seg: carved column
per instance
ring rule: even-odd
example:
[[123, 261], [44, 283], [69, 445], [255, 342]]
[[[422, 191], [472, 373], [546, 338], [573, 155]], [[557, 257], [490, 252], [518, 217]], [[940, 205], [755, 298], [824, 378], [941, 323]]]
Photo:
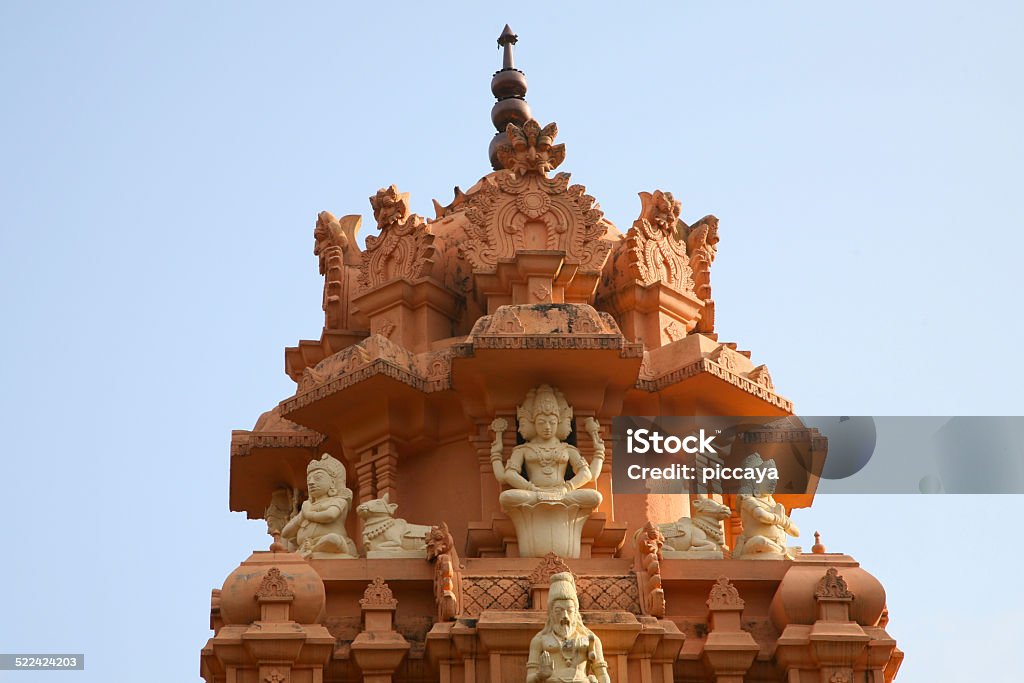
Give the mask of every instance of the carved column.
[[356, 466], [357, 476], [359, 484], [359, 503], [382, 497], [387, 494], [392, 501], [398, 500], [397, 480], [398, 452], [397, 444], [392, 439], [387, 439], [360, 452]]
[[363, 680], [367, 683], [391, 683], [394, 672], [408, 653], [410, 645], [401, 634], [394, 631], [393, 624], [397, 603], [390, 589], [381, 577], [377, 577], [368, 586], [360, 602], [363, 620], [363, 629], [352, 642], [351, 651], [357, 665], [363, 673]]
[[759, 650], [759, 646], [750, 634], [741, 628], [741, 616], [745, 603], [739, 596], [737, 589], [729, 583], [727, 578], [721, 576], [711, 590], [707, 601], [709, 625], [710, 631], [703, 650], [703, 659], [710, 670], [714, 672], [716, 683], [743, 683], [744, 677], [754, 660]]

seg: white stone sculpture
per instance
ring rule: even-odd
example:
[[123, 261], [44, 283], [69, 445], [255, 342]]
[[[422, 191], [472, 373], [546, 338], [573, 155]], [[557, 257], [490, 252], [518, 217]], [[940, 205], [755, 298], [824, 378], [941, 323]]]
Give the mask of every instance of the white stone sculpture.
[[[511, 487], [500, 494], [499, 504], [515, 525], [520, 557], [539, 557], [552, 552], [564, 558], [579, 558], [583, 523], [602, 500], [602, 495], [594, 488], [580, 488], [597, 479], [603, 466], [605, 451], [598, 422], [591, 417], [584, 421], [583, 428], [592, 438], [595, 456], [589, 465], [577, 449], [564, 441], [571, 432], [572, 409], [560, 391], [546, 384], [530, 391], [517, 413], [520, 433], [526, 442], [514, 448], [507, 462], [502, 462], [503, 449], [502, 434], [508, 429], [507, 420], [498, 417], [490, 424], [495, 436], [490, 455], [494, 474], [498, 481]], [[566, 480], [567, 468], [572, 465], [573, 478]]]
[[357, 506], [357, 515], [362, 521], [362, 534], [363, 546], [367, 558], [396, 557], [425, 557], [427, 540], [431, 527], [427, 525], [410, 524], [406, 520], [394, 517], [394, 513], [398, 506], [390, 501], [386, 492], [381, 498], [371, 500]]
[[579, 612], [579, 602], [573, 575], [568, 572], [552, 574], [548, 596], [548, 616], [546, 625], [531, 641], [527, 665], [526, 683], [611, 683], [600, 639], [584, 624]]
[[723, 520], [730, 518], [731, 511], [729, 507], [710, 498], [700, 497], [692, 502], [692, 517], [684, 517], [673, 523], [659, 524], [658, 528], [666, 539], [662, 554], [666, 559], [722, 559], [726, 548]]
[[354, 541], [348, 537], [345, 526], [353, 495], [352, 491], [345, 486], [346, 476], [344, 464], [325, 452], [319, 460], [312, 460], [307, 467], [307, 484], [309, 499], [303, 502], [299, 513], [290, 520], [281, 531], [282, 538], [293, 539], [297, 545], [299, 554], [308, 558], [356, 558], [357, 554]]
[[[786, 514], [784, 506], [774, 500], [773, 495], [778, 479], [766, 478], [761, 482], [750, 481], [745, 483], [743, 491], [737, 495], [737, 499], [743, 530], [732, 556], [737, 559], [792, 559], [801, 552], [799, 548], [790, 548], [786, 547], [787, 535], [799, 537], [799, 529]], [[744, 459], [743, 467], [764, 468], [772, 469], [776, 466], [774, 460], [764, 461], [759, 454], [755, 453]]]

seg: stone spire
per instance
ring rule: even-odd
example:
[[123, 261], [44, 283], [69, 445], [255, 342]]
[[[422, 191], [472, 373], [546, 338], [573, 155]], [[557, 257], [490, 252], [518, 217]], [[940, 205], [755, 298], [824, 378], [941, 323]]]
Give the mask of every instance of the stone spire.
[[491, 119], [497, 131], [489, 146], [489, 157], [493, 169], [498, 171], [501, 167], [497, 157], [497, 148], [507, 140], [505, 130], [509, 122], [521, 126], [532, 117], [530, 108], [525, 99], [527, 88], [527, 81], [524, 73], [514, 67], [513, 45], [517, 43], [518, 37], [507, 24], [496, 42], [503, 48], [503, 68], [495, 73], [491, 82], [491, 90], [497, 101], [493, 106], [491, 112]]

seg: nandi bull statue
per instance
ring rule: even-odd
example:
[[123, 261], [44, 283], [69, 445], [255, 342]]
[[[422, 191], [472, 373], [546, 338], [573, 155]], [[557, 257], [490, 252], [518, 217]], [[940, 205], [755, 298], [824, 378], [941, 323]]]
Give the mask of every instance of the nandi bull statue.
[[658, 524], [658, 529], [664, 537], [665, 543], [662, 552], [663, 557], [670, 559], [722, 559], [727, 549], [722, 521], [730, 517], [732, 511], [729, 507], [710, 498], [700, 497], [692, 501], [692, 517], [683, 517], [675, 522]]
[[429, 525], [412, 524], [401, 518], [394, 517], [394, 513], [398, 506], [390, 501], [386, 492], [381, 498], [370, 500], [359, 505], [356, 510], [358, 516], [362, 521], [362, 539], [367, 558], [396, 557], [426, 557], [427, 538], [431, 530]]

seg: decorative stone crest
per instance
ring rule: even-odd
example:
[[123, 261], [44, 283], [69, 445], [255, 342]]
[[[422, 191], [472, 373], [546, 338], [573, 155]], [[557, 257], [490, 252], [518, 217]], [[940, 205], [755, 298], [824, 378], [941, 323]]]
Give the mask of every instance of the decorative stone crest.
[[718, 577], [716, 584], [712, 587], [707, 601], [707, 605], [710, 610], [742, 610], [745, 603], [740, 597], [737, 589], [729, 581], [726, 576]]
[[749, 379], [770, 390], [774, 391], [774, 384], [766, 365], [763, 364], [758, 366], [748, 374]]
[[256, 593], [257, 600], [289, 600], [295, 597], [288, 584], [282, 573], [278, 567], [271, 567], [264, 576]]
[[408, 193], [400, 193], [394, 184], [378, 191], [370, 200], [381, 235], [367, 237], [358, 279], [359, 286], [363, 289], [368, 289], [399, 278], [414, 280], [430, 274], [436, 254], [434, 238], [422, 217], [410, 213]]
[[[462, 210], [469, 223], [466, 227], [466, 239], [459, 244], [459, 251], [477, 273], [495, 273], [499, 261], [514, 258], [518, 250], [544, 250], [565, 252], [567, 262], [579, 266], [580, 274], [597, 279], [613, 244], [603, 239], [609, 227], [593, 197], [580, 185], [569, 185], [569, 173], [560, 173], [551, 178], [541, 173], [517, 174], [499, 173], [485, 178], [465, 195], [457, 210]], [[592, 280], [585, 295], [589, 296]]]
[[[543, 175], [556, 168], [561, 164], [565, 156], [565, 144], [553, 145], [558, 132], [557, 125], [553, 122], [541, 128], [536, 120], [530, 119], [521, 127], [509, 122], [505, 130], [508, 142], [497, 149], [498, 159], [502, 167], [521, 175], [536, 173]], [[538, 198], [538, 203], [543, 203], [544, 198]], [[541, 210], [535, 204], [534, 210]]]
[[366, 589], [363, 596], [359, 601], [362, 608], [388, 608], [393, 609], [397, 607], [397, 600], [395, 599], [391, 590], [382, 577], [377, 576], [373, 579]]
[[284, 675], [278, 668], [274, 668], [265, 676], [263, 680], [267, 683], [284, 683], [288, 680], [286, 675]]
[[528, 577], [527, 580], [530, 585], [538, 585], [547, 584], [555, 574], [567, 572], [571, 573], [571, 571], [566, 563], [557, 555], [553, 552], [548, 552], [542, 559]]
[[642, 284], [647, 285], [661, 282], [675, 291], [693, 293], [694, 283], [685, 244], [676, 238], [676, 228], [682, 204], [668, 192], [657, 190], [653, 193], [639, 192], [642, 206], [640, 215], [626, 235], [627, 262], [631, 267], [633, 276]]
[[849, 590], [846, 582], [835, 567], [830, 567], [817, 585], [815, 592], [816, 599], [837, 600], [852, 600], [855, 596]]

